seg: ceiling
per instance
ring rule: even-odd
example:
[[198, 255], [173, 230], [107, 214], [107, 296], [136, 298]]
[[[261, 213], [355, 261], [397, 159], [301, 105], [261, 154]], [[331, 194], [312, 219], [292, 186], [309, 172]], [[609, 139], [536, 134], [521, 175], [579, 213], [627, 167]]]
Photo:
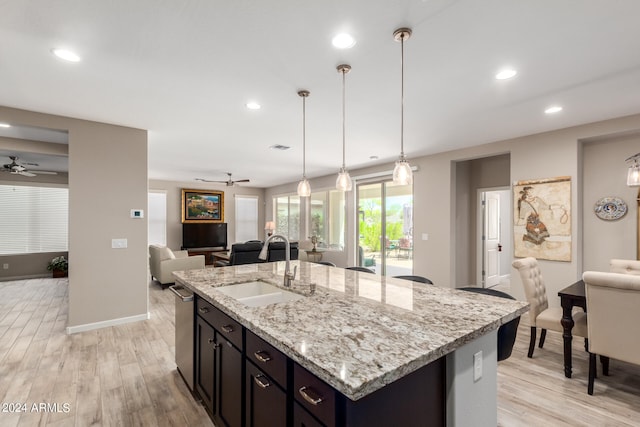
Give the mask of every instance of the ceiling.
[[[306, 102], [307, 177], [337, 173], [342, 161], [342, 80], [335, 67], [343, 62], [353, 66], [346, 78], [346, 165], [350, 169], [394, 161], [400, 152], [400, 45], [391, 35], [397, 27], [412, 27], [413, 35], [405, 44], [405, 152], [409, 158], [626, 115], [640, 113], [640, 3], [636, 0], [534, 0], [526, 1], [492, 0], [325, 0], [321, 1], [207, 0], [164, 1], [8, 0], [1, 5], [0, 103], [6, 106], [140, 128], [149, 130], [149, 178], [183, 181], [199, 178], [224, 180], [230, 171], [235, 179], [251, 178], [251, 186], [266, 187], [299, 180], [302, 174], [302, 101], [296, 91], [307, 88], [311, 93]], [[349, 31], [357, 40], [352, 49], [339, 50], [330, 45], [333, 35]], [[55, 47], [71, 48], [83, 58], [79, 63], [67, 63], [50, 54]], [[514, 67], [519, 73], [509, 80], [495, 80], [494, 75], [505, 66]], [[553, 115], [543, 113], [550, 105], [562, 105], [563, 111]], [[258, 101], [263, 107], [255, 111], [245, 108], [247, 101]], [[292, 147], [285, 152], [268, 148], [275, 143]]]

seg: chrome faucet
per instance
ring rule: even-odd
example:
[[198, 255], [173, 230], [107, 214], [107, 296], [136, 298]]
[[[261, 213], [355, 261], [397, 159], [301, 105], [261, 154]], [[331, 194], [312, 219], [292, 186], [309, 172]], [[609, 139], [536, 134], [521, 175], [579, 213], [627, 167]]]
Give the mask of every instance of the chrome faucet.
[[284, 277], [284, 287], [291, 287], [291, 283], [295, 278], [297, 271], [297, 265], [294, 269], [293, 274], [290, 270], [290, 243], [287, 237], [283, 235], [277, 234], [273, 234], [267, 238], [258, 257], [259, 259], [263, 260], [267, 260], [267, 254], [268, 250], [269, 242], [275, 238], [279, 238], [285, 241], [285, 261], [286, 261]]

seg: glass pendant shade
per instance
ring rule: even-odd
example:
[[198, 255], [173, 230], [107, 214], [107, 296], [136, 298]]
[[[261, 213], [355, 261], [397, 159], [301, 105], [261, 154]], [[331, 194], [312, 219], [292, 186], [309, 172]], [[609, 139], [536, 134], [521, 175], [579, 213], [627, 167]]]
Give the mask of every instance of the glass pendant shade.
[[306, 178], [304, 178], [298, 183], [297, 192], [298, 196], [303, 197], [309, 197], [311, 193], [311, 190], [309, 182]]
[[629, 186], [640, 186], [640, 164], [637, 163], [639, 162], [635, 162], [629, 167], [628, 171], [627, 184]]
[[348, 172], [345, 168], [341, 168], [336, 181], [336, 189], [342, 191], [352, 191], [352, 180]]
[[393, 173], [393, 180], [394, 184], [401, 185], [411, 185], [413, 181], [412, 176], [412, 170], [410, 164], [404, 157], [396, 161]]

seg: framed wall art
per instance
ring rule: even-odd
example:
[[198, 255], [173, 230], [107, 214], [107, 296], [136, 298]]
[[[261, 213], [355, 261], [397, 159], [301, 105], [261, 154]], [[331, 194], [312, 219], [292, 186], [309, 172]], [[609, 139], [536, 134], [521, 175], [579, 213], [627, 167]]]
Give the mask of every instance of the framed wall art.
[[571, 179], [567, 176], [553, 178], [515, 182], [513, 188], [514, 212], [514, 257], [534, 257], [540, 259], [560, 261], [571, 261], [571, 247], [572, 243], [571, 228]]
[[218, 191], [214, 191], [187, 189], [182, 189], [182, 223], [224, 222], [224, 192]]

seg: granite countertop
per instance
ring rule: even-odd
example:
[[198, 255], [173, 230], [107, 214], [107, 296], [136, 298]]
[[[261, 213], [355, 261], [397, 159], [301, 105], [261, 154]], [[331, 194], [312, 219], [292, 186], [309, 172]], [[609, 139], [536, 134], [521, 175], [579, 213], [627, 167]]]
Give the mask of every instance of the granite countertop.
[[528, 311], [529, 303], [439, 287], [301, 261], [291, 261], [291, 268], [298, 267], [297, 278], [289, 290], [307, 296], [299, 300], [260, 307], [249, 307], [215, 289], [220, 286], [258, 280], [282, 287], [285, 261], [174, 272], [178, 281], [249, 329], [352, 400], [363, 397], [449, 353]]

